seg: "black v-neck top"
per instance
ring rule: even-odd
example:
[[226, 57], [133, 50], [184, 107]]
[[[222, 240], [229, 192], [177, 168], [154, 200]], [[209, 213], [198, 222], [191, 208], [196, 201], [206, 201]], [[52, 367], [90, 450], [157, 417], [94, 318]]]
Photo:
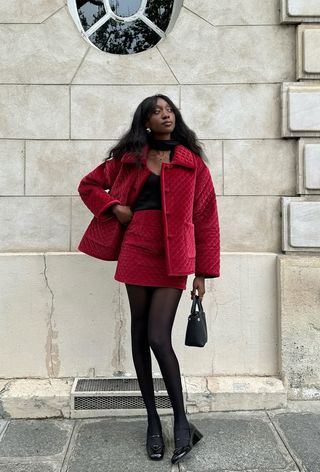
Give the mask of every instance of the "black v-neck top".
[[[132, 211], [144, 210], [145, 209], [162, 209], [161, 195], [161, 191], [160, 176], [152, 172], [146, 181], [142, 188], [140, 193], [135, 202], [131, 208]], [[174, 149], [174, 144], [170, 150], [170, 161], [172, 160]]]
[[135, 211], [147, 209], [162, 209], [161, 200], [161, 195], [160, 176], [152, 172], [148, 178], [143, 186], [139, 195], [135, 202], [131, 208], [132, 211]]

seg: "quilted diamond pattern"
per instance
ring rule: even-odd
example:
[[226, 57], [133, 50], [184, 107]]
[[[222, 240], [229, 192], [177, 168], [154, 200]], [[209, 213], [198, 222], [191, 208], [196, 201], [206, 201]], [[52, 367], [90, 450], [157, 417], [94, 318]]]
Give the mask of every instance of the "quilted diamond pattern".
[[158, 286], [186, 289], [187, 275], [179, 276], [167, 276], [166, 258], [164, 242], [164, 237], [162, 221], [162, 210], [158, 209], [146, 209], [135, 211], [133, 217], [128, 226], [123, 240], [115, 273], [114, 279], [121, 282], [147, 286]]
[[[162, 219], [167, 276], [182, 276], [193, 273], [200, 276], [209, 277], [220, 277], [220, 234], [216, 196], [213, 183], [209, 169], [203, 160], [182, 145], [177, 145], [171, 163], [162, 163], [161, 174]], [[115, 203], [131, 206], [139, 194], [145, 181], [151, 172], [146, 165], [146, 158], [149, 148], [147, 144], [144, 149], [140, 167], [137, 166], [135, 156], [131, 153], [126, 153], [120, 158], [104, 162], [81, 180], [78, 190], [83, 201], [97, 218], [105, 212]], [[102, 239], [101, 244], [107, 245], [108, 241]], [[87, 231], [83, 238], [91, 238]], [[85, 246], [83, 239], [79, 245]], [[142, 239], [145, 233], [141, 233]], [[106, 188], [110, 193], [105, 192]]]

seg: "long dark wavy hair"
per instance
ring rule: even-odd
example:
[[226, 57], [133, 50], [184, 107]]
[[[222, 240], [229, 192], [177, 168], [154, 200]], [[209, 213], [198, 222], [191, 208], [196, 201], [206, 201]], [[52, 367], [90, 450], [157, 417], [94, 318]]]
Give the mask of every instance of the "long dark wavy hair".
[[148, 143], [148, 134], [145, 126], [152, 113], [154, 112], [157, 104], [157, 99], [161, 98], [167, 102], [171, 107], [174, 113], [176, 122], [174, 130], [171, 134], [171, 139], [177, 141], [190, 150], [201, 157], [204, 161], [209, 162], [200, 143], [194, 131], [189, 128], [184, 121], [179, 110], [168, 96], [161, 94], [146, 97], [138, 106], [134, 114], [130, 129], [124, 133], [116, 145], [109, 150], [103, 161], [113, 158], [120, 158], [126, 152], [133, 152], [137, 158], [137, 162], [140, 160], [143, 147]]

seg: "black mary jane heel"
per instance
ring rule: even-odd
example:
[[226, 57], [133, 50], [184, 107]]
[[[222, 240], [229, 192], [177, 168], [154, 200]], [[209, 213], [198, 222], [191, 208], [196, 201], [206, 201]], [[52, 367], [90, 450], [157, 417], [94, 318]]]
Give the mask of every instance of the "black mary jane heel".
[[183, 437], [181, 438], [175, 436], [175, 444], [178, 445], [180, 441], [185, 444], [175, 447], [173, 455], [171, 459], [172, 464], [174, 464], [181, 460], [187, 453], [191, 451], [192, 447], [204, 436], [196, 427], [193, 423], [189, 422], [189, 440]]
[[[149, 435], [147, 432], [147, 436], [146, 447], [148, 455], [151, 460], [160, 460], [162, 459], [164, 455], [164, 451], [165, 447], [163, 439], [162, 434]], [[162, 444], [158, 444], [152, 439], [154, 438], [161, 438], [161, 440]]]

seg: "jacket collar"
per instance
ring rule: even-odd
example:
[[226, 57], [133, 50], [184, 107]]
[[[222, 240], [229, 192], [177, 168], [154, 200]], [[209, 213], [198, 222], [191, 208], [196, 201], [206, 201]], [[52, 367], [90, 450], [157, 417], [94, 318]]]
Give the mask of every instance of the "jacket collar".
[[[190, 168], [195, 168], [196, 165], [194, 156], [192, 152], [181, 144], [180, 144], [175, 147], [173, 157], [171, 161], [171, 165], [178, 165]], [[133, 153], [127, 152], [121, 157], [121, 162], [126, 163], [135, 163], [136, 159]], [[142, 154], [141, 163], [146, 166], [147, 155], [150, 148], [149, 144], [146, 144], [142, 150]]]

